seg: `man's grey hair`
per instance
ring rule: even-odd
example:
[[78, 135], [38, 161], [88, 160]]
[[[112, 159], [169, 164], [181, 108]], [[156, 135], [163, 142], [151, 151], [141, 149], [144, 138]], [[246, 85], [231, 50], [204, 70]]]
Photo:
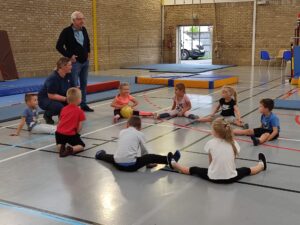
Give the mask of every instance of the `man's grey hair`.
[[71, 15], [71, 20], [72, 24], [73, 22], [76, 18], [78, 18], [79, 15], [83, 15], [83, 13], [79, 11], [74, 11]]

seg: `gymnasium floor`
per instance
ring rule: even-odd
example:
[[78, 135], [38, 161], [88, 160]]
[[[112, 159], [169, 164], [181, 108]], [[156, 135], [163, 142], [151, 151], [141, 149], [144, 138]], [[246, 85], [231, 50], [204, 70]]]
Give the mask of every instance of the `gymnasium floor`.
[[[269, 162], [267, 171], [252, 177], [248, 177], [237, 183], [229, 185], [220, 185], [209, 183], [198, 178], [167, 171], [161, 166], [151, 170], [143, 169], [135, 173], [127, 173], [118, 171], [110, 165], [94, 160], [94, 155], [98, 150], [103, 149], [110, 153], [114, 152], [119, 131], [125, 126], [126, 120], [112, 125], [112, 110], [109, 105], [110, 100], [93, 104], [94, 113], [89, 113], [82, 134], [83, 138], [87, 145], [87, 150], [79, 155], [65, 158], [59, 158], [55, 148], [53, 136], [33, 135], [23, 132], [20, 137], [9, 137], [18, 120], [0, 124], [0, 225], [41, 225], [72, 224], [76, 225], [89, 224], [116, 225], [195, 225], [203, 224], [242, 225], [276, 225], [288, 224], [294, 225], [299, 223], [300, 196], [300, 125], [295, 122], [296, 115], [300, 115], [300, 111], [274, 110], [279, 116], [281, 123], [281, 139], [254, 148], [248, 137], [236, 137], [242, 148], [241, 153], [237, 160], [237, 166], [251, 166], [255, 164], [259, 152], [264, 152]], [[189, 119], [177, 118], [156, 123], [151, 119], [143, 118], [143, 131], [148, 139], [148, 143], [155, 153], [162, 154], [179, 149], [182, 153], [181, 164], [208, 167], [208, 160], [203, 151], [203, 146], [211, 137], [207, 132], [210, 128], [209, 124], [189, 124]], [[239, 106], [244, 119], [253, 127], [258, 126], [260, 116], [257, 109], [259, 100], [266, 97], [278, 98], [295, 88], [287, 84], [282, 84], [281, 70], [271, 67], [269, 72], [266, 68], [234, 67], [210, 72], [214, 74], [237, 75], [241, 78], [236, 88], [239, 94]], [[140, 102], [140, 109], [161, 112], [171, 107], [172, 88], [163, 88], [134, 95]], [[193, 105], [193, 112], [202, 116], [209, 114], [214, 103], [220, 96], [220, 90], [187, 89]], [[123, 69], [125, 76], [129, 72]]]

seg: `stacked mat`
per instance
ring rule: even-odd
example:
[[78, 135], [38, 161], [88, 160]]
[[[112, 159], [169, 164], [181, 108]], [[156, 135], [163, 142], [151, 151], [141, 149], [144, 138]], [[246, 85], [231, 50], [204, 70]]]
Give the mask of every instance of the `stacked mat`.
[[170, 87], [174, 87], [175, 85], [179, 83], [183, 83], [188, 88], [195, 88], [212, 89], [224, 86], [225, 85], [233, 84], [238, 83], [238, 77], [225, 75], [219, 76], [221, 75], [192, 74], [188, 74], [186, 75], [159, 75], [147, 77], [136, 77], [136, 83], [141, 84], [150, 84], [165, 85]]

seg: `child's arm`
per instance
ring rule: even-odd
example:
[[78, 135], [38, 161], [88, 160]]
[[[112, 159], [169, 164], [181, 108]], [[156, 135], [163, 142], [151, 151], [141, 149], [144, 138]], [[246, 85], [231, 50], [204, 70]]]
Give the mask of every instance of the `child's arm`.
[[269, 136], [267, 140], [268, 141], [272, 140], [276, 135], [278, 135], [279, 132], [278, 127], [273, 127], [273, 131]]
[[78, 125], [77, 132], [77, 133], [81, 133], [80, 132], [82, 129], [82, 125], [83, 121], [80, 121]]
[[176, 102], [174, 100], [173, 103], [171, 110], [174, 110], [176, 107]]
[[66, 102], [67, 101], [66, 97], [58, 94], [52, 94], [48, 93], [48, 98], [52, 100], [55, 100], [61, 102]]
[[209, 165], [210, 165], [212, 161], [212, 157], [210, 153], [208, 155], [209, 161]]
[[211, 112], [211, 116], [214, 116], [220, 108], [221, 106], [219, 102], [217, 106], [216, 105], [212, 113]]
[[115, 98], [111, 104], [111, 107], [115, 108], [120, 109], [125, 106], [127, 105], [121, 105], [116, 103], [116, 99]]
[[24, 126], [26, 121], [25, 122], [25, 117], [22, 117], [18, 127], [15, 133], [14, 133], [9, 136], [19, 136], [20, 132]]
[[138, 104], [138, 100], [137, 102], [136, 98], [133, 97], [130, 101], [134, 104], [131, 106], [133, 108], [137, 106]]
[[182, 113], [183, 116], [184, 114], [184, 113], [190, 110], [191, 110], [192, 106], [191, 107], [191, 102], [189, 101], [185, 104], [187, 104], [183, 109], [181, 113]]
[[234, 109], [235, 115], [237, 119], [237, 120], [241, 122], [241, 117], [239, 109], [237, 105], [234, 105]]

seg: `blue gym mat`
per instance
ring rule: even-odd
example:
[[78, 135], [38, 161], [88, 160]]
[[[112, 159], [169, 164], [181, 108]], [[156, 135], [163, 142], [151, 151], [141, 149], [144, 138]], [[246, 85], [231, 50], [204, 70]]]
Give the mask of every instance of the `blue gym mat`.
[[279, 109], [296, 110], [300, 110], [300, 100], [293, 100], [279, 99], [275, 99], [274, 102], [274, 108]]
[[[0, 122], [3, 122], [20, 118], [20, 115], [26, 106], [25, 107], [24, 100], [24, 94], [15, 95], [0, 97]], [[165, 87], [161, 85], [147, 85], [135, 84], [135, 77], [126, 77], [104, 76], [89, 76], [89, 83], [101, 82], [102, 81], [118, 80], [122, 82], [126, 82], [130, 83], [131, 89], [131, 93], [137, 93], [141, 92], [155, 89]], [[116, 88], [115, 90], [106, 91], [87, 95], [87, 102], [90, 103], [101, 101], [114, 98], [118, 92]], [[29, 79], [29, 81], [35, 82], [34, 85], [38, 83], [32, 80], [37, 78], [21, 78], [24, 79]], [[42, 83], [47, 78], [38, 78], [40, 82], [43, 80]]]
[[148, 65], [141, 65], [126, 67], [122, 67], [122, 69], [135, 69], [146, 70], [150, 70], [150, 72], [159, 72], [178, 73], [199, 73], [204, 72], [221, 69], [236, 66], [234, 65], [206, 65], [198, 64], [200, 65], [190, 64], [152, 64]]

